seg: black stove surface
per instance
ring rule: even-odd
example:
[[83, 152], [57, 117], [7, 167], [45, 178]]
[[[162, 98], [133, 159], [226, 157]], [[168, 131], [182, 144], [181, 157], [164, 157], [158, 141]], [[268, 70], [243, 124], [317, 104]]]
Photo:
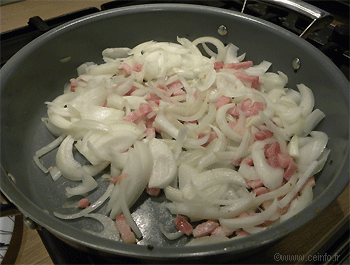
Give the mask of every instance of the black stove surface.
[[[89, 8], [43, 21], [40, 17], [34, 17], [30, 19], [27, 26], [7, 32], [1, 34], [1, 67], [20, 49], [34, 39], [51, 29], [74, 19], [78, 18], [108, 9], [136, 4], [157, 3], [173, 3], [177, 2], [210, 6], [228, 9], [238, 11], [242, 10], [242, 1], [238, 0], [222, 1], [184, 1], [145, 1], [127, 1], [117, 0], [101, 5], [101, 9], [95, 8]], [[345, 0], [334, 0], [332, 1], [305, 1], [325, 10], [333, 15], [335, 19], [341, 25], [330, 25], [325, 28], [312, 33], [307, 39], [310, 43], [322, 51], [335, 63], [349, 80], [349, 2]], [[142, 262], [133, 258], [122, 257], [106, 258], [99, 255], [85, 252], [72, 247], [54, 236], [45, 229], [38, 230], [38, 232], [52, 260], [56, 264], [136, 264]], [[268, 6], [256, 1], [249, 1], [244, 12], [251, 15], [264, 19], [287, 29], [299, 35], [310, 22], [307, 19], [285, 11]], [[349, 229], [347, 229], [347, 239]], [[208, 259], [207, 263], [212, 263]]]

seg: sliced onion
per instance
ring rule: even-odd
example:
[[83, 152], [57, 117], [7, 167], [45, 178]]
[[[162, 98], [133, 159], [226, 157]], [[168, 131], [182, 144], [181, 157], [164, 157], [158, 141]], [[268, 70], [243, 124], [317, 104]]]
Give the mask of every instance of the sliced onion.
[[53, 167], [51, 167], [53, 168], [49, 171], [51, 176], [54, 181], [57, 181], [62, 175], [62, 174], [59, 169], [55, 166]]
[[110, 183], [106, 191], [97, 201], [92, 204], [91, 204], [86, 208], [77, 213], [73, 214], [62, 214], [57, 212], [53, 212], [54, 215], [59, 218], [68, 220], [75, 219], [86, 216], [86, 215], [99, 208], [109, 197], [114, 186], [114, 184]]
[[306, 171], [305, 171], [291, 191], [286, 194], [286, 196], [278, 202], [278, 206], [281, 208], [285, 207], [293, 198], [299, 191], [304, 184], [311, 175], [317, 166], [319, 162], [315, 161], [313, 163], [312, 162]]
[[171, 240], [175, 240], [183, 236], [184, 234], [184, 233], [180, 231], [169, 233], [171, 232], [167, 232], [162, 224], [159, 224], [159, 226], [160, 230], [167, 239]]
[[299, 106], [302, 108], [302, 115], [305, 117], [307, 117], [311, 112], [314, 106], [314, 97], [312, 92], [310, 88], [309, 88], [303, 84], [298, 84], [297, 87], [300, 93], [300, 95], [301, 101]]
[[206, 236], [199, 238], [192, 239], [190, 242], [185, 245], [186, 247], [193, 246], [204, 245], [213, 244], [217, 243], [226, 242], [230, 240], [228, 237], [222, 236], [218, 236], [212, 235], [214, 236]]
[[86, 229], [83, 228], [82, 230], [95, 235], [109, 239], [116, 241], [120, 241], [120, 234], [118, 230], [114, 221], [105, 215], [101, 214], [93, 213], [92, 213], [85, 215], [85, 217], [90, 218], [92, 218], [97, 220], [103, 225], [103, 229], [101, 232], [97, 232]]
[[221, 225], [226, 227], [235, 229], [240, 228], [247, 228], [255, 226], [260, 224], [267, 220], [275, 214], [277, 210], [277, 199], [275, 199], [272, 204], [268, 207], [268, 209], [254, 216], [245, 217], [239, 218], [228, 219], [220, 218], [219, 221]]
[[177, 169], [175, 159], [173, 154], [170, 148], [161, 140], [155, 138], [148, 142], [149, 148], [151, 152], [153, 160], [153, 164], [152, 173], [149, 180], [148, 185], [149, 188], [164, 188], [170, 184], [174, 179], [177, 173]]
[[264, 185], [266, 187], [270, 190], [274, 190], [278, 188], [282, 185], [284, 170], [281, 168], [272, 168], [267, 162], [265, 158], [264, 151], [264, 147], [267, 143], [265, 139], [265, 141], [258, 141], [253, 144], [252, 153], [252, 157], [255, 169]]
[[227, 137], [235, 142], [241, 142], [242, 140], [242, 136], [238, 133], [233, 130], [228, 124], [226, 118], [226, 114], [227, 110], [235, 106], [235, 104], [233, 103], [222, 106], [218, 109], [216, 113], [216, 121], [220, 129], [226, 136]]
[[67, 187], [66, 190], [66, 195], [68, 198], [77, 195], [82, 195], [91, 191], [97, 187], [98, 185], [95, 179], [92, 177], [88, 175], [83, 175], [82, 179], [82, 183], [75, 187], [71, 188], [72, 187]]

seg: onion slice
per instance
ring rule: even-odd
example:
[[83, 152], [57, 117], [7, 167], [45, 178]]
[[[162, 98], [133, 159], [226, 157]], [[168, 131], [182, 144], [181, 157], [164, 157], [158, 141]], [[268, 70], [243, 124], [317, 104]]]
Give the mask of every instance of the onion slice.
[[73, 214], [62, 214], [57, 212], [53, 212], [53, 214], [57, 217], [61, 219], [70, 220], [75, 219], [86, 216], [86, 215], [99, 208], [109, 197], [114, 186], [114, 184], [110, 183], [106, 191], [97, 201], [90, 205], [86, 208], [77, 213]]

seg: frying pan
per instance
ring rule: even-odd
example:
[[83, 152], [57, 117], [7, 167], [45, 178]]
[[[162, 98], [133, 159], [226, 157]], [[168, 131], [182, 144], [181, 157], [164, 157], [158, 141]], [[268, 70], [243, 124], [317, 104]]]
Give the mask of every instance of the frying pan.
[[[107, 256], [120, 255], [148, 260], [166, 261], [182, 259], [191, 260], [215, 255], [227, 259], [258, 252], [276, 242], [302, 226], [318, 215], [338, 196], [348, 183], [349, 113], [349, 83], [344, 76], [330, 60], [306, 41], [289, 32], [272, 24], [244, 14], [212, 7], [182, 4], [152, 4], [127, 7], [105, 11], [79, 19], [54, 29], [36, 39], [14, 55], [1, 70], [1, 191], [25, 216], [71, 245], [86, 250], [99, 252]], [[144, 237], [139, 245], [132, 245], [103, 238], [81, 230], [87, 228], [97, 231], [101, 228], [100, 224], [89, 219], [62, 221], [53, 216], [53, 211], [59, 211], [67, 199], [64, 194], [67, 186], [72, 184], [63, 178], [55, 182], [48, 176], [44, 175], [35, 165], [32, 158], [36, 150], [55, 139], [40, 121], [46, 114], [45, 101], [50, 101], [63, 92], [63, 88], [69, 79], [76, 76], [76, 69], [81, 63], [89, 61], [101, 63], [101, 51], [109, 47], [133, 47], [142, 42], [150, 40], [176, 42], [177, 35], [192, 40], [202, 36], [213, 36], [226, 43], [232, 42], [248, 55], [246, 59], [258, 63], [264, 60], [273, 62], [270, 72], [283, 71], [289, 78], [288, 87], [295, 88], [296, 84], [303, 83], [312, 89], [315, 96], [315, 108], [319, 108], [326, 114], [326, 118], [320, 123], [317, 129], [326, 132], [329, 137], [328, 147], [332, 150], [329, 159], [322, 172], [317, 175], [313, 203], [293, 218], [256, 234], [222, 243], [201, 246], [181, 247], [188, 241], [185, 237], [175, 241], [169, 241], [164, 238], [158, 228], [160, 223], [169, 225], [173, 220], [171, 215], [160, 207], [165, 198], [148, 198], [144, 194], [132, 209], [134, 218], [142, 229]], [[45, 165], [54, 164], [55, 153], [51, 152], [42, 159]], [[296, 57], [300, 60], [301, 66], [297, 71], [291, 66]], [[219, 35], [218, 28], [222, 25], [226, 26], [227, 34]], [[104, 192], [102, 187], [100, 193], [94, 194], [96, 199]], [[99, 212], [104, 212], [104, 206]]]

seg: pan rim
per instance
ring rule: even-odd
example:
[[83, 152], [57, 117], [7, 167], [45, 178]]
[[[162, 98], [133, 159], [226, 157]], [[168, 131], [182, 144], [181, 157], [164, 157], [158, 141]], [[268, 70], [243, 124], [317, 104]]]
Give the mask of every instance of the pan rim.
[[[256, 247], [255, 239], [264, 237], [263, 246], [276, 240], [275, 234], [280, 239], [299, 228], [301, 223], [307, 223], [317, 215], [318, 207], [315, 200], [306, 210], [315, 212], [315, 216], [310, 217], [304, 221], [290, 219], [279, 225], [266, 230], [256, 235], [251, 235], [249, 239], [245, 238], [237, 239], [238, 244], [223, 243], [207, 246], [196, 246], [183, 248], [179, 252], [179, 248], [169, 247], [161, 247], [155, 246], [151, 252], [146, 246], [131, 246], [124, 243], [117, 242], [118, 250], [111, 246], [110, 240], [95, 237], [96, 241], [102, 243], [97, 245], [93, 244], [86, 240], [85, 232], [78, 238], [69, 236], [72, 228], [53, 216], [45, 215], [43, 219], [42, 210], [29, 200], [30, 211], [20, 205], [15, 205], [20, 209], [23, 214], [55, 234], [87, 247], [90, 247], [105, 252], [139, 258], [194, 258], [200, 256], [233, 253]], [[33, 41], [15, 55], [4, 67], [1, 71], [2, 78], [1, 83], [5, 84], [7, 75], [11, 73], [10, 67], [15, 64], [15, 59], [20, 59], [26, 53], [32, 49], [35, 49], [37, 44], [43, 45], [52, 35], [64, 34], [65, 30], [69, 30], [77, 26], [82, 26], [86, 23], [93, 23], [93, 21], [106, 18], [112, 16], [136, 13], [140, 11], [148, 12], [171, 11], [183, 11], [217, 13], [228, 16], [238, 17], [254, 23], [262, 24], [265, 28], [293, 38], [298, 38], [297, 36], [279, 27], [248, 15], [222, 9], [188, 4], [147, 4], [147, 5], [124, 7], [100, 12], [72, 21], [50, 31]], [[1, 175], [1, 190], [13, 202], [19, 201], [24, 199], [28, 200], [5, 175], [3, 167]], [[319, 51], [304, 40], [299, 39], [301, 46], [312, 46], [311, 50], [316, 54], [320, 53]], [[63, 229], [57, 230], [46, 224], [52, 222], [60, 224]], [[345, 85], [348, 83], [337, 68], [335, 73]], [[345, 169], [348, 164], [348, 152], [344, 160], [342, 172], [345, 174]], [[330, 201], [321, 201], [322, 206], [330, 204], [340, 193]], [[328, 187], [322, 192], [328, 194], [330, 187]], [[3, 74], [6, 76], [3, 81]], [[349, 181], [342, 181], [342, 184]], [[36, 217], [40, 215], [41, 219]], [[13, 192], [13, 187], [16, 192]]]

